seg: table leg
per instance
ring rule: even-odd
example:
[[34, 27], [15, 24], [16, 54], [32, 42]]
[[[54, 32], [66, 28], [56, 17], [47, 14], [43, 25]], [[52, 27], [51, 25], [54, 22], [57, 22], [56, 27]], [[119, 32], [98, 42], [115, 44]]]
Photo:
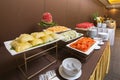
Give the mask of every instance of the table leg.
[[27, 65], [26, 54], [24, 52], [24, 58], [25, 68], [26, 73], [27, 71]]

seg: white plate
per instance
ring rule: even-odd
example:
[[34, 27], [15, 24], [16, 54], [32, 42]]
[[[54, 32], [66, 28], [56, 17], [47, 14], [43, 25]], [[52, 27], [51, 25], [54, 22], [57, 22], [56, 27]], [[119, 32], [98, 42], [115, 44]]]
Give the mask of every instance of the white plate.
[[104, 43], [105, 42], [100, 42], [99, 45], [103, 45]]
[[97, 45], [95, 48], [96, 49], [100, 49], [101, 47]]
[[60, 65], [59, 69], [59, 73], [61, 76], [62, 77], [65, 79], [69, 80], [73, 80], [77, 79], [81, 76], [82, 72], [82, 70], [80, 70], [80, 71], [76, 76], [72, 77], [65, 74], [62, 68], [62, 65]]
[[[95, 41], [95, 42], [88, 50], [84, 52], [80, 50], [73, 48], [70, 46], [71, 44], [76, 42], [78, 40], [75, 40], [75, 41], [67, 45], [66, 46], [72, 49], [85, 54], [88, 55], [93, 51], [97, 44], [97, 41]], [[81, 38], [83, 38], [82, 36]]]
[[77, 37], [66, 41], [66, 39], [65, 41], [63, 37], [62, 41], [66, 42], [71, 41], [84, 35], [82, 33], [78, 33]]
[[50, 42], [46, 42], [48, 43], [43, 44], [33, 47], [30, 48], [20, 52], [16, 52], [15, 50], [11, 49], [11, 44], [12, 40], [8, 41], [5, 41], [4, 44], [5, 46], [12, 56], [19, 54], [23, 52], [24, 52], [37, 48], [42, 47], [46, 45], [54, 43], [60, 40], [61, 39], [57, 39]]

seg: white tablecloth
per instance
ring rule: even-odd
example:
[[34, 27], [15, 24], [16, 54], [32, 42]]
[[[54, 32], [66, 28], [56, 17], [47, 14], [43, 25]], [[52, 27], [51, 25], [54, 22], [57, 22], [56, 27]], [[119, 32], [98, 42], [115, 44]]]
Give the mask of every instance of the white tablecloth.
[[115, 29], [112, 29], [108, 28], [108, 32], [109, 36], [110, 45], [114, 45], [114, 41], [115, 33]]
[[98, 32], [104, 32], [108, 33], [108, 38], [110, 42], [111, 47], [113, 44], [114, 46], [114, 42], [115, 32], [115, 28], [110, 29], [112, 28], [98, 28]]

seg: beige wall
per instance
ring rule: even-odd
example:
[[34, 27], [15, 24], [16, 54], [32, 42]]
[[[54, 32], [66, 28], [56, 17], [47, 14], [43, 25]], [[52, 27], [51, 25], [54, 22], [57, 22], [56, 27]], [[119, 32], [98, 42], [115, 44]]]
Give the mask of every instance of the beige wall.
[[0, 45], [3, 44], [4, 41], [13, 39], [18, 36], [22, 33], [31, 33], [32, 31], [36, 31], [36, 23], [38, 23], [40, 21], [42, 13], [44, 12], [48, 12], [52, 13], [55, 23], [56, 21], [59, 25], [63, 25], [69, 27], [74, 27], [76, 23], [78, 23], [86, 21], [90, 21], [91, 15], [96, 12], [97, 12], [101, 15], [104, 15], [106, 10], [105, 9], [102, 4], [99, 3], [98, 0], [0, 0], [0, 35]]

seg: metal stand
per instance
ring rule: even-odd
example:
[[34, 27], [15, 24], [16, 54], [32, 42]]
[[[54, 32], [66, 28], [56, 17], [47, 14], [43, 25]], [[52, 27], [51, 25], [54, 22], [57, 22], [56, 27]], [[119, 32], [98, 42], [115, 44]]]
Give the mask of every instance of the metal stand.
[[[57, 56], [58, 50], [57, 49], [58, 45], [57, 47], [57, 41], [56, 44], [54, 46], [40, 52], [36, 53], [31, 56], [27, 57], [25, 52], [24, 54], [24, 66], [25, 70], [24, 70], [21, 68], [23, 65], [19, 65], [18, 67], [23, 74], [27, 79], [29, 79], [33, 77], [39, 73], [47, 68], [57, 61]], [[28, 63], [27, 65], [28, 60], [29, 60], [39, 55], [47, 55], [47, 53], [44, 53], [52, 49], [57, 48], [55, 49], [56, 53], [56, 59], [53, 57], [52, 56], [50, 57], [54, 59], [54, 61], [51, 61], [49, 57], [46, 59], [49, 60], [50, 63], [42, 68], [40, 70], [29, 76], [26, 74], [28, 71]], [[50, 56], [50, 55], [49, 54], [49, 56]]]

